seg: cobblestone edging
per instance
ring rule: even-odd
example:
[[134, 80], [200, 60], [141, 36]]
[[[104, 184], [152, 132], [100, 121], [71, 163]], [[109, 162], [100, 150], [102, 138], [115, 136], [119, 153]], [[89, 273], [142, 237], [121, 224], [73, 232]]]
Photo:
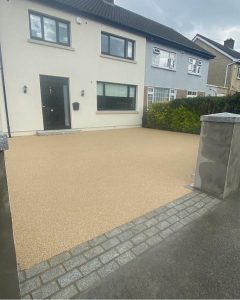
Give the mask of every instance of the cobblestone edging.
[[193, 192], [130, 222], [112, 230], [92, 240], [79, 245], [70, 250], [65, 252], [24, 271], [19, 271], [19, 278], [21, 294], [22, 298], [28, 299], [59, 298], [71, 298], [95, 285], [99, 284], [101, 279], [107, 276], [151, 248], [158, 244], [173, 233], [197, 219], [210, 210], [221, 201], [205, 194], [193, 191]]

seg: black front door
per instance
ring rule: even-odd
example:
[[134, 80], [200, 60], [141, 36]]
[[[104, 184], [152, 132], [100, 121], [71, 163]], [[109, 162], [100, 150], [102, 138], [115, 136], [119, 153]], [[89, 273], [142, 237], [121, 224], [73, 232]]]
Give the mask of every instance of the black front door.
[[71, 127], [70, 115], [69, 94], [69, 87], [68, 78], [40, 75], [41, 94], [42, 100], [42, 107], [44, 127], [45, 130], [51, 130], [70, 129]]

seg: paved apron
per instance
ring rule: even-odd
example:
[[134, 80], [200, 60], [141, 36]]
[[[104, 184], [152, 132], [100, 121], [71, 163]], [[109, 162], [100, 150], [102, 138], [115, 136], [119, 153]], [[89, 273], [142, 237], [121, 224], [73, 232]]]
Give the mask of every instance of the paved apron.
[[147, 253], [157, 246], [165, 243], [167, 239], [183, 229], [208, 212], [221, 202], [220, 200], [198, 192], [193, 192], [189, 194], [134, 220], [83, 244], [28, 269], [23, 271], [19, 270], [19, 275], [20, 287], [22, 298], [33, 298], [37, 299], [50, 298], [67, 298], [80, 297], [81, 294], [101, 284], [102, 280], [106, 277], [115, 273], [131, 262], [137, 261], [145, 253]]

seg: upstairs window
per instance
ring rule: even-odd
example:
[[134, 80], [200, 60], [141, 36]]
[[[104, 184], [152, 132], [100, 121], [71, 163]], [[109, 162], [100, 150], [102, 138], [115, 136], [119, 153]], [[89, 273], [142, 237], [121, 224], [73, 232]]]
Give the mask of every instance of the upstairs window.
[[60, 44], [66, 46], [70, 46], [70, 24], [69, 22], [54, 18], [42, 15], [38, 13], [34, 12], [30, 12], [29, 14], [30, 26], [30, 34], [31, 38], [57, 44]]
[[128, 111], [136, 110], [136, 86], [130, 85], [118, 84], [112, 83], [98, 82], [97, 85], [97, 107], [98, 111]]
[[195, 75], [199, 75], [201, 74], [202, 62], [201, 60], [193, 58], [189, 58], [188, 73]]
[[176, 68], [176, 53], [164, 50], [160, 50], [162, 49], [155, 47], [153, 48], [152, 65], [156, 67], [172, 70], [175, 70]]
[[117, 57], [132, 60], [134, 60], [134, 52], [135, 42], [131, 40], [116, 36], [106, 33], [102, 33], [101, 36], [101, 53], [103, 54]]

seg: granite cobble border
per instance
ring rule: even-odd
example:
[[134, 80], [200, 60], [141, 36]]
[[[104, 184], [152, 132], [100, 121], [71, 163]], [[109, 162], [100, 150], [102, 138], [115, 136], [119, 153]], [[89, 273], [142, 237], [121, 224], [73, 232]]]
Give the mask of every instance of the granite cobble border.
[[98, 284], [102, 279], [145, 252], [162, 242], [165, 238], [178, 231], [183, 227], [189, 224], [215, 207], [222, 201], [206, 194], [195, 191], [132, 221], [80, 245], [38, 264], [27, 270], [23, 271], [19, 270], [19, 279], [21, 295], [23, 299], [34, 299], [57, 298], [66, 299], [73, 298], [77, 295]]

